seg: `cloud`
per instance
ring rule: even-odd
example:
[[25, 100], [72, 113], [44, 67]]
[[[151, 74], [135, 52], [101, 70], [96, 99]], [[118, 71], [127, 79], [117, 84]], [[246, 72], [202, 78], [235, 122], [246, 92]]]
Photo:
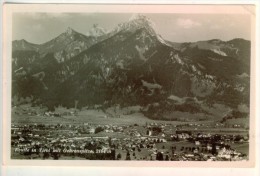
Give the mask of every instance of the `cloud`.
[[183, 28], [188, 29], [189, 28], [201, 26], [201, 23], [194, 21], [190, 19], [179, 18], [177, 21], [177, 25]]

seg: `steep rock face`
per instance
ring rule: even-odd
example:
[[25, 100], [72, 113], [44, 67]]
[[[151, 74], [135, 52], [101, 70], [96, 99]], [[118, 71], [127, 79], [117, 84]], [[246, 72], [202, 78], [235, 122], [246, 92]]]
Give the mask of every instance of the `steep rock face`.
[[236, 106], [239, 102], [249, 104], [249, 100], [250, 80], [248, 75], [250, 75], [250, 42], [246, 40], [242, 39], [235, 39], [228, 41], [223, 41], [214, 39], [207, 41], [202, 41], [191, 43], [184, 43], [182, 44], [172, 43], [172, 46], [194, 62], [195, 67], [199, 69], [202, 72], [206, 73], [206, 77], [210, 78], [210, 80], [214, 80], [215, 83], [213, 84], [215, 88], [213, 92], [209, 95], [207, 99], [211, 102], [220, 102], [226, 104], [230, 106]]
[[41, 55], [45, 55], [48, 53], [55, 53], [55, 58], [56, 58], [58, 62], [64, 62], [65, 60], [69, 60], [70, 58], [75, 56], [84, 50], [88, 48], [94, 44], [97, 43], [97, 39], [93, 36], [86, 36], [75, 31], [69, 27], [66, 31], [54, 39], [41, 45], [41, 46], [39, 51]]
[[[100, 39], [95, 36], [86, 36], [77, 32], [71, 28], [67, 28], [66, 31], [55, 38], [45, 43], [38, 45], [30, 43], [24, 40], [18, 41], [13, 41], [12, 64], [12, 78], [14, 83], [13, 85], [14, 89], [13, 93], [16, 93], [20, 96], [29, 96], [31, 93], [33, 96], [45, 95], [44, 91], [48, 90], [49, 91], [58, 84], [65, 80], [67, 76], [64, 73], [64, 77], [57, 77], [60, 79], [55, 79], [57, 76], [57, 71], [62, 67], [63, 63], [69, 60], [79, 54], [79, 53], [93, 45], [103, 39]], [[42, 80], [39, 85], [34, 85], [40, 82], [34, 80], [36, 79], [31, 76], [37, 74], [42, 72], [47, 76]], [[24, 84], [28, 85], [29, 80], [24, 80], [24, 77], [34, 81], [30, 82], [31, 88], [27, 88]], [[40, 90], [33, 91], [34, 87]], [[37, 92], [37, 95], [33, 93], [31, 92]], [[19, 83], [19, 86], [16, 85]]]
[[[98, 99], [98, 95], [104, 98], [109, 97], [106, 101], [112, 101], [111, 99], [114, 95], [121, 99], [130, 91], [135, 91], [136, 83], [141, 84], [140, 78], [146, 75], [142, 75], [142, 67], [147, 70], [146, 62], [149, 60], [153, 53], [149, 50], [156, 47], [158, 40], [143, 28], [142, 28], [132, 32], [122, 30], [108, 39], [93, 46], [80, 54], [69, 62], [65, 63], [62, 69], [59, 73], [59, 77], [68, 72], [66, 68], [71, 68], [70, 73], [76, 73], [75, 75], [71, 75], [61, 87], [69, 86], [66, 90], [79, 97], [84, 98], [87, 92], [95, 93], [93, 92], [103, 89], [103, 94], [99, 92], [91, 98], [90, 95], [85, 97], [86, 101], [90, 99]], [[62, 98], [62, 89], [58, 88]], [[106, 100], [102, 99], [99, 103]], [[68, 96], [69, 99], [74, 96]], [[84, 96], [78, 96], [82, 94]], [[79, 102], [84, 102], [85, 100]]]
[[96, 36], [86, 36], [73, 30], [72, 28], [68, 27], [65, 32], [61, 34], [55, 38], [45, 43], [37, 45], [35, 44], [30, 43], [24, 40], [14, 41], [13, 42], [13, 52], [18, 51], [35, 51], [39, 53], [39, 57], [43, 57], [47, 54], [50, 53], [54, 53], [54, 56], [56, 60], [60, 63], [70, 59], [99, 41], [102, 40]]
[[[26, 96], [32, 95], [50, 108], [58, 105], [62, 105], [70, 107], [74, 106], [74, 102], [78, 100], [78, 107], [99, 104], [108, 107], [115, 104], [119, 104], [123, 106], [140, 105], [146, 110], [145, 114], [150, 117], [169, 115], [172, 111], [185, 111], [193, 113], [207, 113], [200, 107], [203, 102], [209, 105], [220, 103], [235, 108], [241, 103], [249, 105], [249, 76], [250, 42], [240, 39], [236, 39], [226, 42], [218, 40], [203, 41], [194, 43], [172, 43], [164, 40], [155, 32], [151, 20], [141, 15], [137, 15], [125, 23], [119, 24], [115, 29], [108, 33], [98, 29], [94, 29], [93, 36], [85, 36], [69, 29], [56, 38], [40, 46], [38, 51], [30, 51], [23, 59], [20, 54], [13, 54], [13, 64], [16, 68], [13, 74], [13, 95]], [[177, 97], [177, 101], [169, 99], [169, 97]], [[19, 63], [19, 59], [26, 60]], [[187, 101], [190, 96], [192, 101]], [[29, 83], [31, 88], [28, 88]]]
[[92, 28], [91, 28], [87, 34], [87, 36], [98, 37], [102, 36], [108, 33], [107, 32], [104, 28], [98, 26], [98, 24], [94, 24]]

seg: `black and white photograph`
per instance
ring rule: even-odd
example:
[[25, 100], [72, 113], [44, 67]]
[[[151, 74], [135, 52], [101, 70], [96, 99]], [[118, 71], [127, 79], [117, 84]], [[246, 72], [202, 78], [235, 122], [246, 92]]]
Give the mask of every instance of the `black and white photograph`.
[[179, 161], [244, 162], [251, 160], [250, 156], [253, 133], [250, 97], [251, 93], [252, 35], [252, 15], [244, 13], [239, 14], [231, 13], [200, 13], [192, 14], [163, 12], [112, 12], [28, 12], [12, 12], [11, 49], [11, 73], [10, 128], [8, 132], [10, 137], [10, 159], [15, 160], [106, 160], [129, 161], [162, 161], [175, 162]]

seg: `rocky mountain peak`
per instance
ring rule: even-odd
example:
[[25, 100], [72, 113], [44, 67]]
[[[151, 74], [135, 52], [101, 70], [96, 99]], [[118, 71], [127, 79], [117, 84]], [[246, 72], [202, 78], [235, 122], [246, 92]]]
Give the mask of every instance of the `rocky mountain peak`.
[[141, 21], [145, 22], [152, 23], [151, 19], [146, 16], [142, 14], [133, 14], [129, 19], [129, 21]]
[[27, 43], [28, 43], [25, 39], [21, 39], [20, 42]]
[[28, 42], [24, 39], [20, 39], [22, 40], [14, 40], [13, 43], [21, 43], [19, 44], [26, 43], [30, 43]]
[[88, 33], [87, 31], [87, 36], [91, 36], [98, 37], [103, 35], [107, 33], [105, 29], [101, 27], [97, 24], [93, 24], [93, 26], [89, 31]]
[[149, 18], [144, 15], [140, 14], [133, 14], [127, 22], [121, 23], [117, 26], [115, 30], [117, 31], [117, 32], [122, 30], [127, 31], [132, 31], [132, 32], [137, 30], [143, 28], [147, 29], [148, 31], [154, 34], [155, 34], [154, 27], [155, 26], [153, 22]]
[[74, 32], [74, 30], [70, 27], [68, 27], [65, 32], [67, 35], [72, 35]]
[[133, 14], [131, 18], [130, 18], [128, 23], [133, 26], [134, 25], [137, 27], [142, 27], [155, 29], [154, 28], [155, 25], [152, 20], [144, 15], [140, 14], [134, 14], [134, 16]]

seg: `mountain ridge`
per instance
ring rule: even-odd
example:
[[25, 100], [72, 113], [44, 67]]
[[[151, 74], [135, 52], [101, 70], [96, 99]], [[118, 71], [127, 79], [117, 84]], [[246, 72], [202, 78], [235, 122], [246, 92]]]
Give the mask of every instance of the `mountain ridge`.
[[[249, 105], [249, 77], [240, 75], [250, 75], [250, 42], [242, 39], [234, 39], [226, 42], [217, 39], [179, 44], [162, 39], [155, 31], [152, 24], [146, 17], [139, 15], [120, 25], [110, 32], [92, 38], [78, 33], [70, 28], [54, 39], [47, 42], [41, 51], [35, 51], [27, 53], [24, 58], [20, 57], [26, 52], [13, 49], [13, 70], [12, 77], [14, 84], [12, 96], [22, 97], [27, 96], [33, 96], [35, 101], [52, 109], [59, 105], [73, 107], [76, 100], [79, 107], [90, 106], [100, 103], [104, 108], [117, 104], [124, 106], [141, 105], [144, 109], [143, 113], [147, 116], [155, 119], [159, 116], [165, 119], [170, 118], [169, 114], [174, 111], [210, 114], [202, 108], [217, 103], [224, 104], [235, 109], [241, 104]], [[78, 46], [83, 42], [82, 46], [76, 53], [73, 47]], [[178, 101], [173, 100], [168, 97], [178, 97]], [[28, 81], [32, 85], [32, 89], [27, 87]], [[19, 63], [19, 59], [23, 59], [24, 63]], [[54, 47], [56, 39], [58, 44]], [[94, 40], [89, 42], [89, 37]], [[71, 57], [66, 58], [67, 53]], [[26, 74], [28, 80], [24, 80]], [[191, 98], [188, 102], [187, 96]], [[52, 49], [43, 49], [47, 47]]]

